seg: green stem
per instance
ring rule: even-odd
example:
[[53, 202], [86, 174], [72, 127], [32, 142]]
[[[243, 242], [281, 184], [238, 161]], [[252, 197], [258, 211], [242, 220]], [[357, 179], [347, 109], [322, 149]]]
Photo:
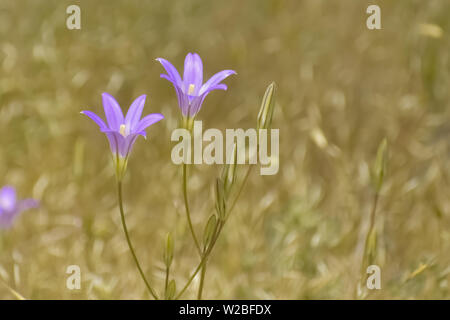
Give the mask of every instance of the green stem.
[[199, 264], [183, 288], [178, 294], [175, 298], [175, 300], [179, 299], [180, 296], [184, 293], [191, 283], [206, 261], [207, 257], [205, 256], [207, 255], [203, 256]]
[[191, 233], [196, 246], [199, 253], [201, 256], [201, 249], [199, 243], [199, 242], [194, 231], [191, 219], [190, 211], [188, 202], [187, 181], [187, 166], [184, 162], [183, 165], [183, 194], [186, 213], [187, 218], [189, 227]]
[[148, 290], [153, 297], [153, 298], [157, 300], [158, 298], [155, 292], [147, 280], [141, 267], [134, 250], [130, 239], [128, 229], [126, 224], [124, 212], [123, 208], [122, 191], [122, 185], [121, 181], [118, 181], [118, 199], [121, 218], [123, 228], [127, 242], [129, 248], [140, 274]]
[[236, 196], [229, 210], [228, 209], [228, 214], [231, 213], [235, 206], [242, 192], [250, 174], [251, 170], [253, 166], [254, 165], [250, 165], [247, 170], [246, 174], [244, 178], [237, 195]]
[[[175, 298], [177, 300], [184, 293], [191, 283], [197, 274], [203, 267], [205, 265], [208, 258], [226, 222], [226, 220], [219, 224], [215, 236], [211, 242], [209, 246], [204, 252], [201, 260], [199, 264], [183, 288]], [[226, 216], [228, 218], [229, 214], [231, 213], [237, 202], [237, 201], [241, 194], [250, 174], [252, 166], [254, 165], [250, 165], [247, 171], [243, 181], [237, 194]], [[199, 288], [199, 295], [201, 298], [201, 292]], [[201, 286], [203, 286], [202, 279], [201, 280]], [[206, 274], [206, 267], [204, 272]], [[204, 278], [204, 274], [202, 277]], [[202, 272], [203, 274], [203, 269]]]
[[199, 300], [203, 299], [202, 298], [202, 293], [204, 285], [205, 276], [206, 270], [206, 265], [207, 267], [206, 260], [201, 269], [201, 274], [199, 288], [197, 298]]
[[[251, 171], [252, 165], [250, 165], [247, 170], [246, 174], [239, 190], [232, 204], [232, 205], [228, 211], [228, 214], [231, 213], [235, 206], [237, 202], [237, 201], [240, 196], [247, 181]], [[202, 299], [202, 292], [203, 290], [206, 271], [206, 269], [207, 265], [206, 260], [201, 269], [201, 274], [199, 288], [197, 299], [200, 300]], [[217, 231], [216, 240], [220, 234], [220, 232], [222, 229], [223, 223], [219, 228], [218, 233]]]

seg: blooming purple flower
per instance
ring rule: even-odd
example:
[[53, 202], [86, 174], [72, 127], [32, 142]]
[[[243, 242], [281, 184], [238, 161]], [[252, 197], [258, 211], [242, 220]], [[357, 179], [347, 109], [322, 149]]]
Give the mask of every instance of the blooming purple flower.
[[174, 85], [176, 92], [180, 109], [181, 109], [183, 116], [190, 118], [195, 116], [199, 111], [206, 96], [212, 91], [217, 89], [226, 90], [227, 86], [220, 82], [229, 76], [237, 73], [233, 70], [224, 70], [217, 73], [210, 78], [207, 82], [203, 83], [203, 66], [202, 61], [199, 55], [195, 53], [188, 53], [185, 59], [183, 80], [180, 76], [176, 68], [168, 61], [162, 58], [155, 59], [160, 62], [168, 74], [161, 74], [161, 77], [168, 80]]
[[38, 207], [38, 202], [33, 199], [17, 200], [16, 192], [14, 188], [10, 186], [4, 186], [0, 191], [0, 229], [6, 229], [11, 227], [16, 217], [22, 212], [29, 209]]
[[141, 119], [142, 113], [147, 95], [140, 95], [131, 105], [125, 117], [122, 112], [121, 108], [116, 100], [109, 93], [102, 93], [102, 100], [106, 118], [107, 124], [97, 115], [90, 111], [82, 111], [81, 113], [86, 115], [92, 119], [100, 128], [101, 132], [105, 133], [109, 141], [110, 147], [113, 154], [116, 168], [120, 178], [123, 173], [129, 154], [138, 136], [141, 135], [146, 139], [146, 134], [145, 129], [151, 125], [165, 118], [162, 114], [156, 113], [150, 114]]

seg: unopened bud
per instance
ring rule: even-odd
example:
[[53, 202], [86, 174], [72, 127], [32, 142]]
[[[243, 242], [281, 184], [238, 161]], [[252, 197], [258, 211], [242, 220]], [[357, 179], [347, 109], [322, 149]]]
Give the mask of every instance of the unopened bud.
[[276, 86], [273, 81], [267, 88], [264, 95], [259, 112], [257, 119], [257, 130], [262, 129], [270, 129], [275, 105], [275, 96]]
[[215, 215], [213, 214], [208, 220], [207, 224], [204, 231], [203, 238], [204, 248], [206, 249], [210, 243], [216, 231], [217, 223], [217, 219]]
[[164, 257], [163, 255], [164, 261], [167, 267], [170, 267], [171, 264], [173, 259], [174, 243], [170, 232], [167, 235], [165, 248], [164, 253]]

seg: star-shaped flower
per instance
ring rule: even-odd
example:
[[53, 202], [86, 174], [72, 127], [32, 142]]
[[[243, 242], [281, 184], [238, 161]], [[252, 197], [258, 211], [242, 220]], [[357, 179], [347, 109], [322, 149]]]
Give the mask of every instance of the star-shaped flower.
[[205, 98], [211, 91], [219, 89], [222, 90], [226, 90], [227, 86], [220, 82], [229, 76], [237, 73], [233, 70], [224, 70], [219, 72], [214, 75], [207, 81], [203, 84], [203, 66], [202, 61], [199, 55], [195, 53], [188, 53], [185, 59], [183, 80], [180, 76], [176, 68], [168, 61], [162, 58], [155, 59], [160, 62], [168, 74], [161, 74], [161, 77], [170, 81], [174, 86], [177, 95], [179, 106], [184, 117], [190, 118], [194, 118], [199, 111]]
[[150, 114], [141, 119], [142, 114], [146, 98], [146, 95], [139, 96], [131, 105], [125, 117], [122, 112], [121, 108], [116, 100], [109, 93], [102, 93], [102, 100], [106, 118], [107, 124], [96, 114], [90, 111], [82, 111], [81, 113], [86, 115], [92, 119], [100, 128], [101, 132], [105, 133], [108, 139], [115, 163], [119, 179], [122, 177], [125, 170], [128, 157], [135, 142], [139, 135], [146, 137], [145, 129], [151, 125], [165, 118], [162, 114], [156, 113]]

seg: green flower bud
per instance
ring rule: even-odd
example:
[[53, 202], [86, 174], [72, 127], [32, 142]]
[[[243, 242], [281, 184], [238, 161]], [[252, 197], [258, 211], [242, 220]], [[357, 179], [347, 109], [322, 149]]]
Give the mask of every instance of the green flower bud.
[[167, 235], [165, 248], [163, 257], [164, 259], [164, 261], [167, 267], [170, 267], [171, 264], [173, 259], [174, 243], [170, 232]]
[[270, 129], [275, 105], [275, 100], [274, 95], [275, 97], [276, 86], [273, 81], [267, 88], [265, 92], [259, 112], [257, 119], [257, 130], [262, 129]]
[[205, 228], [203, 236], [203, 240], [204, 248], [206, 249], [210, 243], [216, 231], [217, 225], [217, 220], [216, 215], [213, 214], [208, 220], [207, 224]]
[[176, 284], [175, 280], [172, 279], [169, 283], [167, 287], [166, 295], [166, 299], [169, 300], [173, 299], [175, 295], [176, 291]]

